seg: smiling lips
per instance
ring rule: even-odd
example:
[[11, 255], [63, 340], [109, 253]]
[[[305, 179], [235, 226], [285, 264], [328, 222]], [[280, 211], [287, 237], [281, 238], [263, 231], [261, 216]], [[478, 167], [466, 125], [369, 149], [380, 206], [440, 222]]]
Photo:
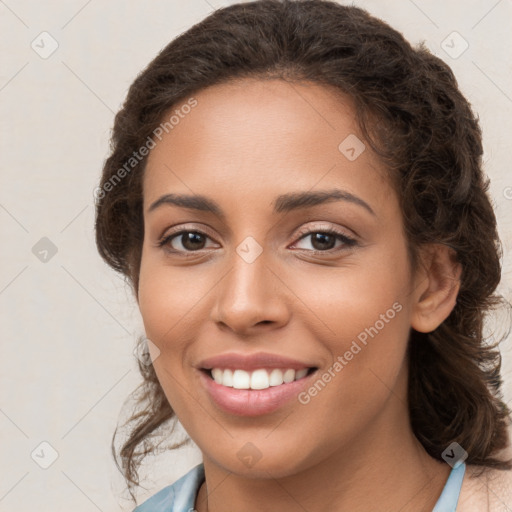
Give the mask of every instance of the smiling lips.
[[201, 371], [201, 381], [209, 396], [217, 406], [225, 412], [237, 415], [252, 416], [273, 412], [294, 397], [302, 390], [317, 367], [312, 365], [275, 354], [261, 353], [250, 355], [244, 355], [233, 353], [229, 353], [210, 358], [201, 362], [198, 366]]

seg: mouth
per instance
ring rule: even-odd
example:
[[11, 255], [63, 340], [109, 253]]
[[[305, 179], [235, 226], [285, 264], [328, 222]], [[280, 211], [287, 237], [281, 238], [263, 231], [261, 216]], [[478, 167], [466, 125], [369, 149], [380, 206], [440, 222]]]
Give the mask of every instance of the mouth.
[[250, 371], [238, 369], [216, 367], [211, 369], [202, 368], [201, 371], [217, 384], [229, 388], [244, 390], [262, 390], [287, 384], [307, 378], [319, 368], [315, 367], [307, 367], [299, 369], [289, 368], [261, 368]]
[[311, 384], [320, 367], [307, 359], [302, 360], [291, 358], [283, 354], [259, 352], [255, 353], [247, 353], [227, 352], [210, 357], [199, 362], [196, 367], [199, 375], [201, 386], [213, 406], [230, 415], [245, 416], [254, 416], [270, 414], [292, 403], [307, 386]]
[[297, 370], [288, 368], [259, 368], [252, 371], [237, 369], [216, 367], [211, 369], [202, 368], [199, 372], [202, 388], [213, 405], [221, 411], [230, 415], [250, 417], [262, 416], [276, 412], [298, 400], [300, 393], [310, 386], [317, 373], [318, 367], [301, 368]]

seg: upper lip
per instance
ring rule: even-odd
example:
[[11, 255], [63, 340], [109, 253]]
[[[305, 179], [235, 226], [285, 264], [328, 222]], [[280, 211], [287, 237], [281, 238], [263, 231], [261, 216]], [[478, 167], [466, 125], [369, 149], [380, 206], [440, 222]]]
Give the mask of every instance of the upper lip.
[[265, 368], [280, 368], [300, 370], [301, 369], [315, 367], [314, 365], [277, 354], [258, 352], [260, 353], [249, 354], [227, 353], [222, 354], [205, 359], [199, 362], [198, 367], [201, 369], [211, 370], [212, 368], [233, 369], [239, 369], [249, 371]]

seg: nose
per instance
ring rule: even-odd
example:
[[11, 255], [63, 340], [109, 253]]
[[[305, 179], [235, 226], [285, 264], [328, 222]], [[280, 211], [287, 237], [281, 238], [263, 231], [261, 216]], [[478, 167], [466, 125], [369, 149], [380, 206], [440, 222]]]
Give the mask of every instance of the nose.
[[288, 321], [290, 313], [288, 304], [292, 303], [287, 299], [288, 289], [276, 270], [269, 267], [268, 262], [263, 253], [254, 261], [250, 263], [234, 253], [232, 266], [215, 288], [215, 304], [211, 312], [211, 319], [222, 329], [228, 329], [239, 335], [249, 335], [257, 332], [262, 329], [273, 329], [284, 326]]

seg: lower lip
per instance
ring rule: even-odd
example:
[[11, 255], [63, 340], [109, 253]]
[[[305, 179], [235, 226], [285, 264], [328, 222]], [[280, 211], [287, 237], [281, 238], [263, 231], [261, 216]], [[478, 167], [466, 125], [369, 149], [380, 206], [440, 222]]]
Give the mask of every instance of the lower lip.
[[263, 390], [239, 389], [224, 386], [217, 383], [204, 372], [200, 370], [200, 378], [208, 394], [215, 404], [222, 410], [228, 413], [240, 416], [257, 416], [271, 413], [275, 411], [297, 396], [308, 384], [310, 378], [316, 374], [316, 371], [299, 380], [277, 386], [273, 386]]

